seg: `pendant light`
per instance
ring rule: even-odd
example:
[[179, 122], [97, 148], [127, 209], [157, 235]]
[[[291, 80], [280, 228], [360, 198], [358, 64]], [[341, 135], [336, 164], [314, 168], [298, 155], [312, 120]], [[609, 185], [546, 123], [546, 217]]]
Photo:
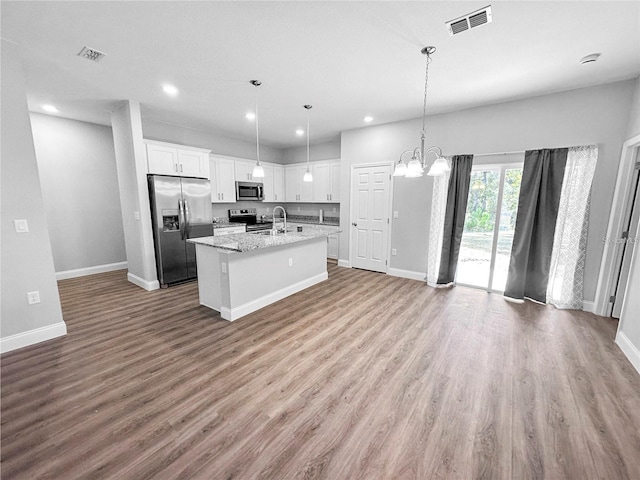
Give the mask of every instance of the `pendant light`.
[[[437, 50], [433, 45], [422, 48], [421, 53], [426, 56], [426, 64], [423, 109], [421, 139], [420, 146], [412, 150], [407, 150], [402, 153], [399, 160], [394, 169], [393, 176], [411, 178], [422, 177], [427, 164], [426, 157], [428, 153], [435, 153], [436, 159], [426, 175], [432, 176], [445, 175], [450, 169], [447, 160], [443, 157], [441, 149], [437, 146], [433, 146], [425, 150], [426, 124], [426, 113], [428, 82], [428, 72], [431, 61], [431, 55]], [[408, 153], [412, 153], [411, 160], [406, 164], [403, 160], [403, 156]]]
[[307, 169], [303, 177], [303, 182], [312, 182], [313, 178], [312, 174], [310, 170], [310, 148], [309, 137], [310, 139], [309, 130], [309, 110], [313, 107], [310, 105], [304, 105], [304, 107], [307, 111]]
[[255, 114], [256, 136], [256, 141], [257, 159], [256, 164], [253, 168], [252, 173], [252, 178], [262, 178], [266, 175], [260, 161], [259, 136], [259, 127], [258, 104], [258, 92], [257, 88], [262, 84], [259, 80], [251, 80], [250, 83], [256, 87], [256, 103]]

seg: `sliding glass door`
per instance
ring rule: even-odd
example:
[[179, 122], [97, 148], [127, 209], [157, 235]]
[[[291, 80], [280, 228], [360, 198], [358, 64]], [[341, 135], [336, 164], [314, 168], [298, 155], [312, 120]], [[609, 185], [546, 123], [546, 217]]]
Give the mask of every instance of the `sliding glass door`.
[[517, 211], [522, 171], [522, 163], [503, 165], [483, 165], [475, 166], [472, 171], [464, 228], [461, 243], [456, 275], [456, 284], [482, 288], [490, 291], [503, 292], [505, 288]]

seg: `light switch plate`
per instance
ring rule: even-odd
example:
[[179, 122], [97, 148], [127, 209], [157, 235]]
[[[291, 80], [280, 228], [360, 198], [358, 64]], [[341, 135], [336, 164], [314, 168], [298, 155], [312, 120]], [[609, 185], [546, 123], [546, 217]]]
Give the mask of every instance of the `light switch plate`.
[[399, 215], [398, 216], [398, 211], [394, 211], [393, 214], [393, 218], [396, 219], [397, 219]]
[[25, 233], [29, 232], [28, 223], [26, 219], [16, 219], [18, 220], [14, 220], [14, 227], [16, 232], [19, 233]]
[[397, 249], [393, 248], [391, 252], [393, 256], [397, 255]]

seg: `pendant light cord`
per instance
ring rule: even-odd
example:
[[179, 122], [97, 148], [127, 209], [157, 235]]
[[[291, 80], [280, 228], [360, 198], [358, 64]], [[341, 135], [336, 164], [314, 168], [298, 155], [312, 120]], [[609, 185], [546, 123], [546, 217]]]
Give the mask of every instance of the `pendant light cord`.
[[310, 136], [309, 131], [309, 109], [307, 109], [307, 171], [309, 171], [310, 163], [310, 144], [309, 140]]
[[259, 126], [258, 105], [258, 91], [257, 87], [260, 85], [255, 85], [256, 87], [256, 138], [257, 160], [257, 165], [260, 165], [260, 158], [259, 139]]
[[422, 126], [422, 130], [421, 132], [422, 136], [426, 136], [426, 117], [427, 99], [428, 79], [428, 75], [429, 65], [431, 61], [430, 55], [427, 52], [426, 57], [425, 81], [424, 94], [423, 107]]

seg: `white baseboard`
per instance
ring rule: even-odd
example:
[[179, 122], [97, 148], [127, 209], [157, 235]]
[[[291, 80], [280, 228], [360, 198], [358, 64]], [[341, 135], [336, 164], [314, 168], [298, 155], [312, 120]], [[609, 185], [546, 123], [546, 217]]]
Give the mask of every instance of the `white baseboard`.
[[594, 311], [595, 306], [595, 302], [593, 301], [583, 301], [583, 306], [582, 310], [588, 312], [593, 313]]
[[131, 273], [128, 273], [127, 276], [128, 281], [148, 291], [156, 290], [160, 288], [159, 280], [149, 281], [145, 280]]
[[127, 269], [127, 261], [123, 262], [120, 262], [89, 267], [56, 272], [56, 279], [60, 280], [79, 277], [112, 271], [123, 269]]
[[394, 268], [388, 268], [387, 274], [392, 276], [417, 280], [424, 282], [425, 280], [425, 273], [423, 272], [412, 271]]
[[66, 335], [67, 331], [65, 322], [60, 322], [58, 323], [38, 328], [0, 339], [0, 353], [4, 353], [62, 336]]
[[233, 321], [273, 303], [328, 279], [328, 275], [326, 271], [318, 274], [304, 280], [291, 285], [234, 308], [221, 307], [220, 312], [222, 318], [229, 321]]
[[618, 331], [615, 341], [622, 351], [632, 364], [636, 370], [640, 373], [640, 351], [629, 339], [622, 331]]
[[351, 268], [350, 262], [347, 260], [343, 260], [339, 259], [338, 262], [338, 266], [344, 267]]

